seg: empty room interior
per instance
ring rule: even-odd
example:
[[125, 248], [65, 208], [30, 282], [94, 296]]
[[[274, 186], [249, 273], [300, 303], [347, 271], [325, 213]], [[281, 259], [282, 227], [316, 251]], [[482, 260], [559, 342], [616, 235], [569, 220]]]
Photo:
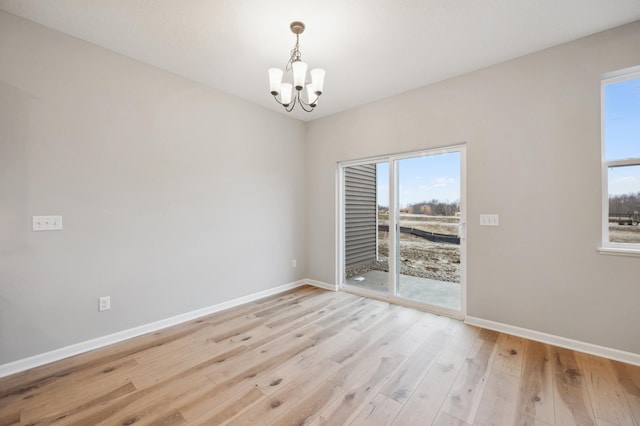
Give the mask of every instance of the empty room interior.
[[202, 425], [640, 425], [640, 0], [324, 1], [73, 1], [0, 0], [0, 425]]

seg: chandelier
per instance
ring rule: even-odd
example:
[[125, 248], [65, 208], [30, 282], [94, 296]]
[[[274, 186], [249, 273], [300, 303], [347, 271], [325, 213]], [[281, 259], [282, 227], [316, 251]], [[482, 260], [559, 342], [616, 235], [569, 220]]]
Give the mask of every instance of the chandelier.
[[[287, 112], [292, 111], [296, 104], [299, 104], [304, 111], [309, 112], [313, 111], [323, 90], [325, 71], [318, 68], [310, 70], [311, 83], [307, 83], [306, 77], [308, 65], [302, 61], [301, 54], [299, 47], [299, 35], [304, 32], [305, 26], [303, 22], [295, 21], [290, 24], [290, 29], [296, 36], [296, 43], [290, 54], [290, 58], [285, 68], [285, 71], [292, 71], [293, 77], [293, 84], [282, 81], [284, 73], [282, 69], [272, 68], [268, 70], [270, 86], [270, 92], [276, 101], [285, 108]], [[306, 97], [301, 94], [306, 87]]]

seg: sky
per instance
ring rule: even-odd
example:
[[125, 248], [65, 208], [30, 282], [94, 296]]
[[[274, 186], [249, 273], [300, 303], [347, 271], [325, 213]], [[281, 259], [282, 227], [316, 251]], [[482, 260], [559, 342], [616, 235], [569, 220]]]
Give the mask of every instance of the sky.
[[[460, 201], [460, 156], [458, 152], [415, 157], [399, 160], [399, 203], [401, 208], [413, 204], [434, 199], [447, 202]], [[378, 163], [377, 171], [378, 179], [378, 199], [380, 205], [388, 205], [389, 189], [389, 163]]]
[[[635, 157], [640, 159], [640, 78], [605, 85], [604, 100], [604, 121], [605, 155], [606, 160], [617, 160]], [[624, 167], [609, 168], [609, 195], [616, 195], [640, 192], [640, 166], [628, 166]]]

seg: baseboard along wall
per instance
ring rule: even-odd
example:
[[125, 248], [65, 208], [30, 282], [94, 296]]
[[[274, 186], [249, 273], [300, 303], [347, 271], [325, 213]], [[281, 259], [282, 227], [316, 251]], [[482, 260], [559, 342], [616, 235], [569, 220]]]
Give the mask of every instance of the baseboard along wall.
[[597, 345], [533, 330], [471, 316], [467, 316], [464, 322], [467, 324], [524, 338], [564, 348], [630, 364], [640, 366], [640, 354], [629, 352]]
[[[290, 290], [305, 285], [309, 285], [331, 291], [339, 291], [337, 285], [309, 279], [304, 279], [207, 307], [111, 334], [0, 365], [0, 378], [103, 347], [145, 334], [153, 332], [207, 315]], [[464, 323], [529, 339], [599, 356], [635, 365], [640, 365], [640, 354], [632, 353], [531, 330], [471, 316], [467, 316]]]

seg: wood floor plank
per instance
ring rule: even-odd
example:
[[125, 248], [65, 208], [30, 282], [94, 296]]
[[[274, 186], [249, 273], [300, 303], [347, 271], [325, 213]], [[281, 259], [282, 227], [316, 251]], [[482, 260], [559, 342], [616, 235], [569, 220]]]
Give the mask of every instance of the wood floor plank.
[[[309, 339], [303, 336], [300, 337], [292, 336], [283, 343], [281, 347], [275, 347], [274, 351], [263, 357], [244, 365], [240, 362], [229, 365], [230, 371], [229, 375], [219, 378], [223, 381], [217, 381], [213, 378], [210, 379], [220, 384], [197, 399], [184, 406], [180, 406], [180, 411], [186, 416], [189, 421], [191, 417], [197, 417], [206, 412], [209, 405], [214, 398], [221, 398], [225, 401], [224, 394], [230, 392], [237, 392], [237, 386], [248, 381], [253, 381], [258, 374], [262, 374], [266, 371], [294, 356], [313, 346], [313, 342]], [[265, 353], [259, 355], [265, 355]]]
[[467, 357], [465, 365], [462, 368], [448, 396], [443, 405], [442, 411], [471, 424], [476, 416], [486, 383], [487, 377], [489, 376], [493, 359], [497, 349], [496, 341], [498, 337], [496, 333], [488, 334], [483, 331], [478, 336]]
[[[520, 414], [517, 414], [514, 423], [515, 426], [553, 426], [553, 424], [550, 424], [528, 416]], [[562, 425], [557, 425], [560, 426]]]
[[433, 330], [424, 341], [398, 370], [394, 373], [381, 393], [404, 404], [437, 359], [449, 342], [453, 335], [453, 328], [449, 327], [440, 327]]
[[492, 368], [521, 378], [522, 367], [524, 356], [524, 345], [525, 339], [515, 336], [504, 334], [500, 334], [497, 340], [498, 349], [493, 364]]
[[314, 421], [319, 415], [320, 411], [324, 409], [329, 404], [331, 400], [344, 393], [344, 390], [330, 381], [325, 381], [303, 399], [291, 407], [269, 424], [276, 426], [301, 425], [307, 425]]
[[434, 422], [433, 421], [433, 426], [471, 426], [470, 424], [451, 415], [445, 412], [440, 412], [438, 416]]
[[[255, 378], [255, 386], [259, 389], [266, 395], [270, 395], [276, 392], [284, 386], [293, 381], [311, 365], [321, 359], [330, 359], [322, 353], [322, 349], [327, 350], [335, 346], [342, 346], [353, 337], [350, 333], [340, 333], [325, 341], [323, 345], [316, 345], [287, 360], [282, 362], [276, 367]], [[326, 376], [330, 379], [334, 376]]]
[[298, 310], [292, 313], [287, 312], [283, 314], [280, 314], [264, 323], [265, 326], [272, 328], [292, 323], [299, 319], [308, 315], [312, 315], [331, 305], [332, 299], [328, 298], [318, 298], [315, 303], [311, 305], [307, 304], [308, 305], [301, 304]]
[[501, 425], [511, 425], [516, 415], [517, 396], [519, 385], [519, 378], [504, 372], [499, 369], [492, 369], [488, 377], [487, 382], [480, 403], [479, 408], [474, 420], [473, 424], [478, 426]]
[[391, 425], [394, 419], [402, 408], [402, 404], [393, 399], [381, 394], [377, 394], [358, 414], [349, 425], [356, 426], [387, 425]]
[[620, 386], [619, 381], [612, 368], [609, 360], [586, 354], [578, 354], [579, 360], [585, 371], [586, 382], [597, 423], [604, 421], [614, 424], [621, 425], [634, 425], [634, 419], [629, 405]]
[[187, 424], [186, 420], [182, 417], [181, 413], [176, 409], [174, 409], [168, 414], [150, 423], [149, 422], [149, 426], [178, 426]]
[[633, 414], [637, 425], [640, 425], [640, 367], [634, 366], [616, 361], [610, 361], [611, 366]]
[[[174, 381], [158, 388], [153, 392], [142, 392], [140, 397], [114, 411], [109, 410], [96, 412], [92, 418], [84, 418], [71, 424], [90, 424], [98, 426], [144, 424], [161, 422], [174, 418], [180, 421], [185, 420], [175, 407], [194, 397], [198, 393], [194, 389], [200, 391], [214, 385], [204, 377], [198, 376], [187, 379]], [[103, 416], [108, 413], [108, 416]]]
[[[138, 389], [130, 382], [122, 386], [97, 396], [89, 393], [91, 399], [84, 401], [73, 401], [71, 408], [65, 394], [59, 395], [60, 398], [50, 402], [49, 404], [38, 407], [38, 410], [22, 410], [21, 420], [26, 423], [37, 422], [46, 424], [56, 421], [60, 421], [66, 418], [71, 418], [74, 414], [85, 413], [94, 407], [97, 407], [110, 402], [123, 396], [133, 394]], [[60, 400], [67, 401], [61, 405]]]
[[555, 411], [553, 399], [553, 368], [550, 357], [550, 349], [548, 345], [542, 343], [531, 341], [525, 341], [525, 358], [523, 362], [522, 379], [520, 383], [518, 407], [518, 413], [541, 421], [550, 424], [555, 424]]
[[448, 320], [446, 317], [439, 317], [434, 315], [426, 314], [418, 321], [411, 325], [395, 343], [393, 349], [396, 352], [410, 357], [427, 338], [439, 324]]
[[135, 390], [130, 378], [132, 372], [137, 370], [139, 365], [132, 357], [128, 357], [105, 365], [94, 367], [65, 376], [51, 382], [43, 389], [36, 390], [27, 394], [20, 401], [16, 401], [15, 406], [20, 408], [25, 418], [38, 418], [42, 416], [50, 416], [51, 412], [57, 412], [61, 413], [74, 410], [78, 406], [89, 407], [93, 401], [99, 401], [95, 394], [86, 390], [98, 388], [102, 390], [101, 396], [114, 391], [113, 395], [118, 394], [117, 389], [121, 390], [130, 387]]
[[234, 418], [240, 413], [250, 407], [265, 396], [261, 391], [256, 388], [251, 388], [250, 390], [239, 397], [239, 398], [228, 401], [228, 403], [215, 408], [215, 411], [206, 412], [206, 418], [198, 418], [193, 423], [195, 424], [216, 426]]
[[8, 426], [19, 425], [20, 421], [21, 413], [19, 409], [15, 409], [13, 410], [7, 410], [0, 415], [0, 426]]
[[300, 401], [310, 394], [324, 382], [323, 373], [329, 371], [334, 371], [339, 367], [334, 362], [326, 359], [320, 359], [305, 370], [293, 381], [289, 383], [271, 395], [256, 404], [229, 422], [229, 425], [246, 425], [269, 424], [285, 413], [288, 409], [292, 408]]
[[314, 345], [312, 338], [324, 329], [320, 327], [308, 326], [304, 330], [296, 334], [288, 334], [263, 345], [259, 346], [259, 350], [246, 351], [238, 356], [225, 358], [225, 360], [216, 364], [215, 368], [209, 369], [204, 373], [212, 380], [217, 383], [221, 383], [237, 376], [239, 372], [243, 371], [247, 372], [255, 370], [277, 364]]
[[392, 373], [398, 368], [405, 359], [403, 355], [393, 353], [388, 357], [381, 358], [379, 363], [372, 368], [368, 373], [360, 376], [357, 382], [343, 393], [340, 398], [336, 398], [325, 410], [320, 413], [320, 420], [317, 424], [337, 425], [350, 423], [358, 412], [374, 397], [389, 378]]
[[476, 327], [463, 325], [457, 328], [457, 330], [454, 336], [437, 361], [443, 364], [450, 365], [452, 369], [459, 370], [466, 362], [467, 356], [478, 336], [480, 329]]
[[371, 349], [371, 343], [375, 347], [382, 345], [393, 345], [395, 348], [395, 341], [400, 338], [410, 325], [419, 320], [425, 314], [415, 311], [403, 311], [404, 316], [393, 310], [388, 310], [387, 315], [379, 316], [375, 322], [373, 327], [368, 328], [359, 333], [353, 330], [357, 337], [346, 343], [337, 349], [331, 348], [328, 354], [331, 359], [341, 364], [360, 353]]
[[554, 393], [555, 423], [559, 425], [578, 425], [591, 426], [596, 424], [586, 384], [584, 381], [584, 373], [575, 356], [574, 352], [570, 350], [557, 347], [551, 347], [552, 364], [554, 372]]
[[[114, 418], [125, 416], [130, 419], [129, 413], [144, 409], [147, 406], [153, 401], [165, 401], [168, 394], [172, 393], [176, 382], [157, 384], [149, 388], [135, 391], [97, 406], [93, 406], [90, 410], [85, 410], [74, 413], [63, 420], [60, 424], [75, 426], [107, 424], [115, 424]], [[207, 382], [206, 378], [196, 376], [193, 380], [193, 386], [201, 386], [202, 383]], [[143, 413], [142, 417], [146, 417]]]
[[[346, 389], [354, 386], [359, 381], [360, 377], [366, 374], [375, 366], [378, 365], [381, 359], [392, 355], [392, 348], [395, 341], [400, 337], [407, 326], [404, 321], [410, 321], [410, 317], [404, 317], [398, 324], [393, 321], [385, 322], [383, 326], [378, 327], [378, 331], [384, 333], [372, 337], [373, 339], [369, 343], [354, 351], [353, 345], [349, 344], [344, 345], [342, 349], [338, 349], [332, 348], [330, 353], [334, 360], [338, 360], [342, 367], [333, 375], [328, 379]], [[352, 351], [348, 357], [344, 356], [345, 350]], [[397, 319], [401, 318], [393, 314], [393, 318]], [[335, 356], [339, 354], [342, 356]]]
[[569, 425], [640, 425], [640, 367], [625, 364], [471, 326], [446, 318], [351, 294], [304, 287], [216, 313], [94, 351], [0, 379], [0, 425], [107, 425], [266, 424], [361, 425], [427, 425], [431, 424], [564, 426]]
[[394, 421], [394, 425], [400, 426], [404, 425], [425, 424], [430, 424], [436, 419], [445, 400], [459, 372], [459, 369], [455, 369], [453, 364], [442, 364], [438, 362], [431, 367], [431, 368], [407, 401]]
[[361, 318], [356, 322], [351, 325], [351, 328], [356, 331], [363, 332], [371, 328], [373, 328], [379, 323], [380, 319], [386, 316], [391, 313], [397, 312], [399, 306], [385, 302], [377, 300], [372, 300], [371, 303], [376, 307], [366, 316]]

